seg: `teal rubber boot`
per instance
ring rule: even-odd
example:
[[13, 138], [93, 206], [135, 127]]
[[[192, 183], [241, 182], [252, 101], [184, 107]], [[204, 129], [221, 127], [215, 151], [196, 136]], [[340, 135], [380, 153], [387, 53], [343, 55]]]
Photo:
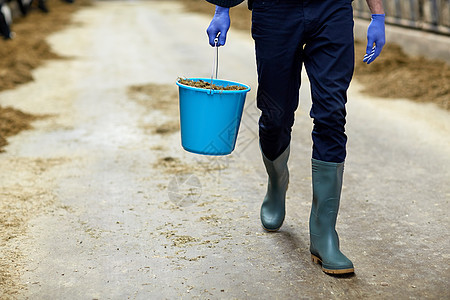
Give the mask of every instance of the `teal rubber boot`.
[[268, 176], [268, 183], [267, 192], [261, 207], [260, 216], [263, 228], [268, 231], [276, 231], [281, 227], [285, 217], [285, 198], [289, 180], [289, 173], [287, 164], [290, 152], [290, 145], [286, 149], [279, 157], [272, 161], [267, 158], [261, 150], [264, 164], [266, 168]]
[[311, 213], [309, 222], [310, 230], [310, 249], [313, 262], [321, 264], [324, 272], [330, 274], [346, 274], [354, 272], [354, 267], [352, 263], [339, 249], [339, 238], [335, 228], [339, 208], [343, 177], [344, 163], [336, 163], [328, 162], [312, 159], [312, 173], [313, 199]]

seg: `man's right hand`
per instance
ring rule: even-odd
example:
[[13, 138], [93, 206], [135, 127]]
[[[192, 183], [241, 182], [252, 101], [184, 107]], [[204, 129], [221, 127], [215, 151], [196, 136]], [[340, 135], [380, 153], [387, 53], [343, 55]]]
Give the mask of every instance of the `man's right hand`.
[[218, 41], [217, 46], [221, 46], [225, 45], [227, 33], [230, 27], [230, 23], [229, 8], [225, 8], [220, 6], [216, 6], [215, 14], [207, 30], [207, 32], [209, 39], [209, 43], [211, 46], [215, 46], [214, 40], [220, 31], [220, 35]]

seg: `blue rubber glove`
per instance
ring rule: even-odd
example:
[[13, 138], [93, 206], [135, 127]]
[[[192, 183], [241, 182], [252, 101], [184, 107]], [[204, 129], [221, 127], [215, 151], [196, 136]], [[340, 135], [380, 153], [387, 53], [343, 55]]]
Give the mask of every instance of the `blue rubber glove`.
[[367, 43], [366, 54], [364, 57], [363, 61], [369, 64], [375, 60], [380, 54], [385, 43], [385, 23], [384, 25], [385, 18], [385, 14], [372, 14], [372, 19], [369, 25], [367, 33]]
[[207, 32], [209, 39], [209, 43], [211, 46], [215, 46], [214, 40], [220, 31], [220, 35], [219, 37], [217, 46], [221, 46], [225, 45], [227, 33], [230, 27], [230, 23], [229, 8], [225, 8], [220, 6], [216, 6], [215, 14], [207, 30]]

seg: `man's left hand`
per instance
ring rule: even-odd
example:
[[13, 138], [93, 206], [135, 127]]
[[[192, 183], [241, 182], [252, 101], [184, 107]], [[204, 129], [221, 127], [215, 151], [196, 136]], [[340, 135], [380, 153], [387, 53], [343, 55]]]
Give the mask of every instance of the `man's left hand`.
[[385, 14], [372, 14], [372, 20], [368, 28], [367, 35], [367, 42], [366, 53], [364, 57], [363, 61], [369, 64], [375, 60], [380, 54], [385, 43], [385, 23], [384, 25], [385, 18]]

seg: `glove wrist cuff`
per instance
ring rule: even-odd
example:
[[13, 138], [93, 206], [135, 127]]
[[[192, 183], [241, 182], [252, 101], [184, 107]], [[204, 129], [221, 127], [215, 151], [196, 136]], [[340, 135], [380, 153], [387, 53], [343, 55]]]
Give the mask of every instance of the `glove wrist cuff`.
[[372, 19], [374, 19], [383, 20], [383, 22], [385, 18], [385, 14], [373, 14], [371, 15]]
[[229, 14], [229, 8], [223, 7], [217, 5], [215, 10], [215, 14]]

